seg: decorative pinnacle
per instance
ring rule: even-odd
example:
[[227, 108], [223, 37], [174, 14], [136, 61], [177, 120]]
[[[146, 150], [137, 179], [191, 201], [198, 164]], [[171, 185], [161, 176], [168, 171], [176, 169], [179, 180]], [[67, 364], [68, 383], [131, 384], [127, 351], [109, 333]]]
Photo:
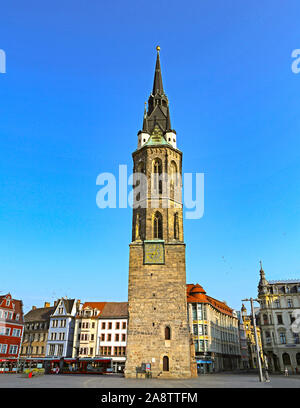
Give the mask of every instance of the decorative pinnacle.
[[160, 48], [160, 46], [157, 46], [156, 49], [159, 54]]

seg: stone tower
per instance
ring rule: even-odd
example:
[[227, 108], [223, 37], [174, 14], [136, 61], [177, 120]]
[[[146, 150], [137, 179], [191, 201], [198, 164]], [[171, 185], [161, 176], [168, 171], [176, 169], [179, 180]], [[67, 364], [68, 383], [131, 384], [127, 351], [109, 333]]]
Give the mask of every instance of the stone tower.
[[182, 152], [177, 149], [176, 132], [171, 127], [168, 99], [163, 88], [158, 46], [153, 89], [148, 101], [148, 111], [145, 105], [143, 128], [138, 133], [138, 148], [133, 154], [134, 187], [132, 233], [132, 240], [130, 244], [129, 269], [129, 289], [128, 293], [129, 309], [129, 316], [127, 346], [127, 358], [125, 370], [125, 377], [136, 377], [136, 369], [144, 364], [151, 364], [152, 377], [191, 377], [191, 364], [194, 368], [193, 354], [194, 346], [191, 342], [187, 319], [187, 309], [185, 247], [183, 232], [182, 201], [181, 194]]

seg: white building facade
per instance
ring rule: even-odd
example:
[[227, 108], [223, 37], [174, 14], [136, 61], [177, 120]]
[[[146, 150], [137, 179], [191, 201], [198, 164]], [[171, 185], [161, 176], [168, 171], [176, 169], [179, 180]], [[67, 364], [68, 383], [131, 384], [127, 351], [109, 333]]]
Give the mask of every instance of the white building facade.
[[127, 333], [128, 319], [128, 306], [127, 302], [107, 302], [99, 318], [97, 336], [97, 357], [107, 357], [112, 358], [112, 366], [114, 372], [123, 372], [125, 366], [126, 356]]
[[75, 320], [76, 313], [80, 308], [80, 300], [61, 298], [56, 303], [56, 307], [53, 313], [50, 317], [50, 322], [46, 350], [46, 357], [72, 357], [73, 347]]
[[264, 354], [267, 359], [270, 371], [284, 371], [286, 367], [291, 374], [300, 373], [300, 280], [289, 280], [267, 281], [263, 270], [261, 266], [260, 275], [260, 280], [258, 288], [258, 297], [260, 301], [259, 326], [260, 326]]

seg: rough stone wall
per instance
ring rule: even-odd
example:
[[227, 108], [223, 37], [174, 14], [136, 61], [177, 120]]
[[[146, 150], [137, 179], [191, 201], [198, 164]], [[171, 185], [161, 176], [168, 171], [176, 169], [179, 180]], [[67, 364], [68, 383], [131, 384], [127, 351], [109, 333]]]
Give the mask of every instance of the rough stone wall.
[[[136, 368], [143, 363], [151, 363], [152, 376], [191, 377], [190, 356], [190, 341], [189, 330], [187, 321], [185, 255], [185, 244], [165, 244], [165, 265], [143, 265], [143, 244], [130, 244], [129, 302], [129, 316], [127, 350], [127, 359], [125, 371], [125, 377], [136, 377]], [[169, 356], [169, 372], [163, 372], [163, 356]], [[171, 327], [171, 340], [165, 340], [165, 326]]]
[[[182, 162], [182, 152], [169, 146], [145, 146], [133, 153], [134, 172], [143, 171], [147, 178], [147, 208], [140, 208], [136, 207], [133, 211], [132, 234], [132, 242], [130, 246], [128, 299], [129, 303], [129, 315], [127, 345], [127, 358], [125, 370], [125, 377], [136, 377], [136, 368], [140, 367], [142, 363], [150, 363], [152, 377], [166, 376], [175, 378], [186, 377], [191, 377], [191, 349], [189, 329], [187, 318], [185, 247], [183, 240], [182, 200], [181, 193], [182, 184], [179, 176], [173, 197], [169, 188], [163, 188], [163, 192], [153, 200], [152, 177], [155, 159], [160, 161], [162, 173], [170, 174], [174, 168], [181, 174]], [[156, 211], [161, 214], [165, 256], [165, 264], [144, 264], [144, 245], [143, 240], [154, 240], [153, 222]], [[179, 221], [178, 240], [174, 236], [174, 216], [177, 212]], [[169, 357], [169, 371], [163, 371], [163, 356]], [[165, 329], [167, 325], [171, 330], [171, 340], [165, 340]], [[135, 239], [137, 219], [140, 224], [139, 230], [140, 240]], [[143, 198], [138, 201], [134, 195], [134, 204], [142, 204]]]

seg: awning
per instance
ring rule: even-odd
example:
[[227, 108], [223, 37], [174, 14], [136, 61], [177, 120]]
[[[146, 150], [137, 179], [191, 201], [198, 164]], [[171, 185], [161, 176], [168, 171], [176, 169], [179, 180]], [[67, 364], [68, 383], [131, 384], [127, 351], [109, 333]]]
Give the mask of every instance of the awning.
[[213, 362], [210, 360], [196, 360], [197, 362], [197, 364], [203, 363], [210, 364]]

